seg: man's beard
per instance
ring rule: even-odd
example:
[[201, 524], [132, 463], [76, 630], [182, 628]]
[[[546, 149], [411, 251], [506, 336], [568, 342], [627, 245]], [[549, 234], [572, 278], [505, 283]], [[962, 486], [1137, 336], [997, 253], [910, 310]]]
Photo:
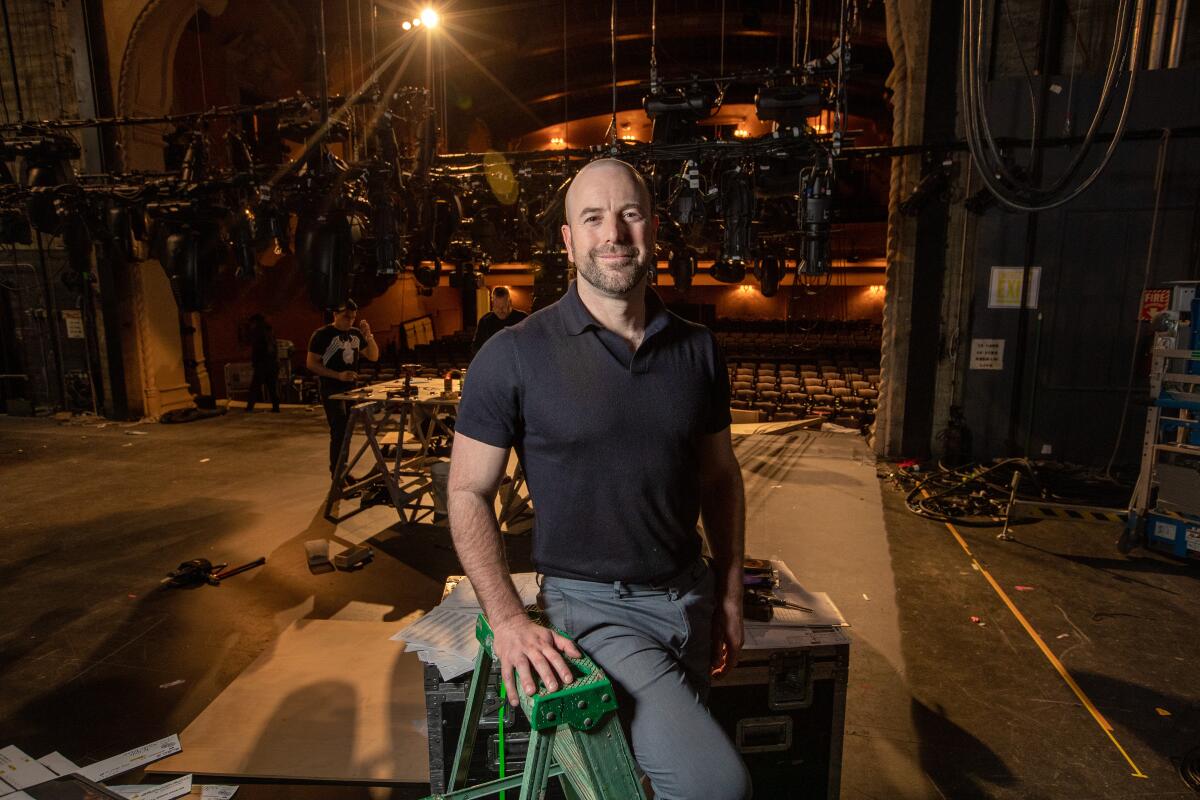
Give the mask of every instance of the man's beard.
[[[637, 248], [597, 247], [588, 251], [585, 257], [576, 259], [576, 268], [579, 275], [601, 293], [611, 297], [622, 297], [630, 293], [646, 276], [651, 266], [650, 257], [644, 256]], [[597, 256], [621, 254], [628, 257], [621, 261], [604, 265], [597, 260]]]

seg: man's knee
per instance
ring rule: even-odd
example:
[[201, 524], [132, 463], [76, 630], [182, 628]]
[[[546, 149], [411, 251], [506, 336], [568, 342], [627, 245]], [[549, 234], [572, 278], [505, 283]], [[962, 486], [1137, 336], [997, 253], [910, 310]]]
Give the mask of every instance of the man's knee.
[[692, 764], [675, 776], [675, 785], [662, 795], [683, 800], [749, 800], [752, 795], [752, 786], [749, 774], [743, 762], [732, 749], [727, 755], [707, 758]]

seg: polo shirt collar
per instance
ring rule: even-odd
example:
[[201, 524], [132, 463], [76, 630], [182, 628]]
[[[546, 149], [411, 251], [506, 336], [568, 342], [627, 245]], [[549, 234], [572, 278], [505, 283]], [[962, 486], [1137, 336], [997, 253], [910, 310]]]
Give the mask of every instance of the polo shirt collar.
[[[568, 335], [578, 335], [590, 329], [598, 329], [603, 327], [588, 311], [579, 296], [576, 281], [570, 281], [567, 292], [557, 303], [565, 330]], [[644, 340], [663, 330], [669, 322], [670, 315], [662, 301], [652, 287], [647, 286], [645, 295], [646, 309], [646, 326]]]

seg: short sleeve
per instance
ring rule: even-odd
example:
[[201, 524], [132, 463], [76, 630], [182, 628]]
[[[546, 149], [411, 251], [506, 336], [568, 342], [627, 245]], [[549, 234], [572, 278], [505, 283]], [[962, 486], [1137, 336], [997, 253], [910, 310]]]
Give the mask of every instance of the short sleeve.
[[712, 381], [708, 395], [710, 399], [707, 416], [704, 427], [705, 432], [710, 434], [717, 433], [730, 426], [732, 419], [730, 411], [730, 387], [724, 355], [714, 335], [710, 331], [708, 335], [711, 361]]
[[308, 346], [308, 352], [314, 353], [320, 356], [324, 354], [326, 343], [322, 342], [322, 335], [324, 332], [324, 328], [318, 328], [310, 338]]
[[488, 339], [472, 360], [465, 378], [455, 427], [456, 431], [470, 438], [496, 447], [507, 448], [514, 444], [522, 428], [520, 377], [520, 367], [516, 352], [516, 338], [507, 328]]

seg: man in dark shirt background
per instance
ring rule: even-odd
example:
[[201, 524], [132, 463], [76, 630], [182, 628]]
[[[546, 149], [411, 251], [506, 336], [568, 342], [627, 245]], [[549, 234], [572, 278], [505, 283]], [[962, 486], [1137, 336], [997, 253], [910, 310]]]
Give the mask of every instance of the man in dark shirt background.
[[330, 311], [331, 322], [316, 330], [310, 338], [306, 363], [307, 369], [318, 378], [319, 392], [330, 428], [329, 468], [332, 475], [335, 469], [348, 422], [349, 406], [348, 401], [331, 399], [332, 396], [354, 388], [360, 357], [375, 362], [379, 357], [379, 348], [366, 321], [361, 321], [355, 326], [357, 306], [352, 299]]
[[513, 308], [510, 293], [506, 287], [498, 286], [493, 289], [491, 295], [491, 302], [492, 310], [483, 316], [478, 322], [475, 335], [472, 342], [472, 356], [477, 352], [489, 338], [502, 329], [518, 323], [526, 318], [529, 314]]
[[280, 412], [278, 386], [279, 366], [278, 345], [271, 326], [262, 314], [256, 313], [250, 317], [249, 335], [252, 351], [252, 360], [253, 374], [246, 407], [246, 412], [252, 412], [261, 392], [271, 403], [271, 411], [276, 413]]

